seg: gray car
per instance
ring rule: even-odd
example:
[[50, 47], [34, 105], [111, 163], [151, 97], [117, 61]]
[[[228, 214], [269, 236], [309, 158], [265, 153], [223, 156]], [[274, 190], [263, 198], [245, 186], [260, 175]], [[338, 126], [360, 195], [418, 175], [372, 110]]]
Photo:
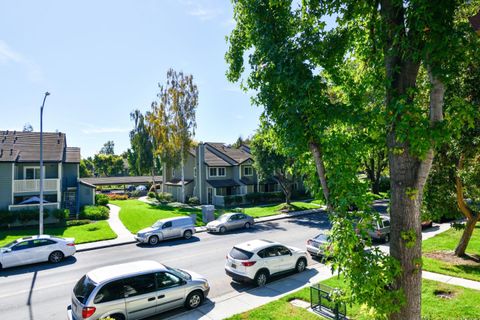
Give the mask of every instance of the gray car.
[[323, 257], [328, 244], [328, 235], [324, 234], [319, 234], [313, 238], [308, 240], [307, 243], [306, 248], [308, 253], [313, 257]]
[[225, 213], [215, 220], [208, 223], [206, 226], [208, 232], [218, 232], [223, 233], [229, 230], [243, 228], [247, 229], [253, 226], [254, 222], [253, 218], [243, 213]]
[[183, 306], [189, 309], [193, 309], [201, 305], [208, 293], [210, 288], [206, 279], [193, 272], [169, 267], [154, 261], [139, 261], [135, 262], [104, 267], [90, 271], [79, 280], [72, 291], [72, 303], [67, 309], [67, 316], [69, 320], [83, 319], [94, 320], [109, 317], [118, 320], [130, 320], [146, 318], [168, 310]]
[[190, 239], [195, 232], [195, 226], [193, 221], [191, 217], [186, 216], [184, 217], [180, 217], [168, 218], [159, 220], [154, 224], [150, 227], [141, 230], [133, 237], [138, 241], [142, 243], [147, 243], [151, 245], [156, 245], [160, 241], [167, 239], [184, 237], [186, 239]]

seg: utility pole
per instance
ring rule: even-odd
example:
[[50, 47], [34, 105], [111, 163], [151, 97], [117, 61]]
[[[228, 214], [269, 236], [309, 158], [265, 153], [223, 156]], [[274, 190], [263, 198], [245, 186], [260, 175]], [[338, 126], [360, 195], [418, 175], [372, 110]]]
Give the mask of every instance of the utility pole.
[[44, 202], [43, 195], [43, 187], [44, 177], [43, 154], [43, 112], [45, 101], [47, 97], [50, 93], [46, 91], [44, 97], [40, 112], [40, 193], [39, 216], [39, 235], [43, 234], [43, 200]]

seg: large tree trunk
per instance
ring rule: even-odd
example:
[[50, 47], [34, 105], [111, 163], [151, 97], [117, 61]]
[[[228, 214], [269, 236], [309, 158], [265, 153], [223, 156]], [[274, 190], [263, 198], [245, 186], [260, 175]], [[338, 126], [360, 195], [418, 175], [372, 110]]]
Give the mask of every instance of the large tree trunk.
[[465, 252], [472, 235], [476, 225], [479, 219], [479, 215], [471, 219], [467, 219], [466, 225], [461, 238], [455, 250], [455, 255], [461, 257], [465, 255]]
[[166, 164], [164, 163], [162, 163], [162, 180], [161, 191], [163, 195], [165, 192], [164, 185], [165, 187], [166, 177]]
[[467, 221], [464, 231], [460, 240], [455, 250], [455, 255], [460, 257], [465, 255], [465, 252], [473, 232], [475, 228], [475, 226], [479, 219], [480, 215], [474, 213], [467, 205], [464, 200], [463, 183], [459, 174], [462, 169], [463, 171], [464, 163], [464, 154], [461, 154], [457, 164], [457, 174], [455, 178], [456, 190], [457, 204], [462, 214], [466, 217]]
[[317, 172], [321, 185], [328, 211], [332, 211], [333, 209], [330, 202], [330, 194], [326, 176], [324, 163], [323, 159], [323, 155], [319, 144], [315, 142], [309, 142], [309, 148], [313, 156]]
[[184, 174], [184, 162], [183, 145], [182, 147], [181, 164], [181, 184], [182, 182], [181, 191], [181, 202], [184, 203], [185, 203], [185, 193]]

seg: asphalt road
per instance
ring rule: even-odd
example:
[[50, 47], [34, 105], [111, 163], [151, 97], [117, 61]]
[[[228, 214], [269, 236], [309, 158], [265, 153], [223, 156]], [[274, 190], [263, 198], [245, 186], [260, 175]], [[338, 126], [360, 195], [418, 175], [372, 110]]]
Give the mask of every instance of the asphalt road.
[[155, 247], [133, 244], [78, 253], [57, 265], [52, 265], [47, 263], [9, 269], [0, 272], [0, 320], [41, 320], [66, 319], [66, 307], [70, 304], [72, 288], [78, 279], [92, 269], [108, 265], [141, 260], [155, 260], [168, 265], [197, 272], [206, 277], [211, 285], [210, 298], [219, 296], [236, 291], [243, 291], [252, 288], [247, 285], [233, 282], [224, 272], [224, 265], [225, 257], [234, 244], [254, 239], [268, 239], [304, 249], [307, 239], [316, 235], [321, 230], [325, 230], [330, 227], [326, 213], [319, 213], [306, 216], [260, 224], [249, 230], [245, 230], [219, 235], [204, 233], [197, 234], [190, 240], [178, 240], [166, 241]]

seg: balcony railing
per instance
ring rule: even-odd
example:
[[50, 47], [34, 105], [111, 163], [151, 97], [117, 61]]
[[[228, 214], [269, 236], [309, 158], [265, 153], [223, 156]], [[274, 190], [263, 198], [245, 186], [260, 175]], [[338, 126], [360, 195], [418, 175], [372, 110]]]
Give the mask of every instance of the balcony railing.
[[[23, 205], [9, 205], [9, 211], [13, 211], [30, 210], [38, 210], [39, 206], [39, 204], [27, 204]], [[44, 208], [45, 210], [58, 209], [60, 208], [60, 203], [56, 202], [54, 203], [44, 203]]]
[[[24, 180], [13, 180], [14, 186], [14, 193], [31, 192], [40, 192], [40, 179], [26, 179]], [[49, 192], [54, 191], [54, 192], [59, 190], [59, 179], [44, 179], [44, 191]]]

